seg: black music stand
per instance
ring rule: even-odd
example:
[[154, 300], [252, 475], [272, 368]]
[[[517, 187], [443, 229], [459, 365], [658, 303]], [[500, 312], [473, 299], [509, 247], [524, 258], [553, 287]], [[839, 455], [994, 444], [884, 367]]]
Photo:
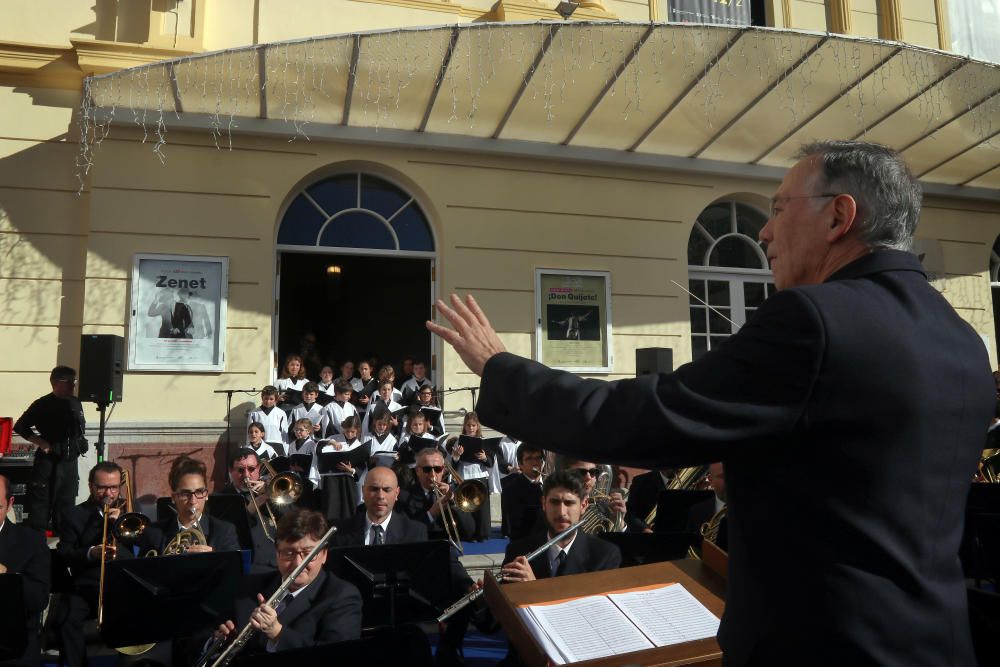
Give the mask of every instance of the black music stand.
[[408, 623], [433, 622], [442, 609], [450, 602], [450, 544], [443, 539], [426, 542], [372, 546], [354, 546], [330, 548], [325, 566], [339, 577], [355, 585], [361, 593], [364, 603], [362, 628], [383, 626], [394, 627]]
[[235, 599], [242, 576], [242, 561], [240, 552], [233, 551], [111, 561], [107, 563], [105, 586], [105, 602], [101, 635], [109, 647], [151, 643], [192, 635], [210, 628], [226, 618], [231, 618]]
[[711, 490], [671, 490], [660, 491], [657, 504], [657, 513], [654, 528], [654, 533], [665, 533], [682, 532], [686, 529], [689, 512], [692, 506], [713, 497], [715, 492]]
[[622, 555], [621, 567], [629, 567], [639, 565], [683, 559], [687, 556], [688, 550], [695, 542], [694, 535], [685, 532], [643, 533], [629, 533], [600, 533], [598, 537], [619, 547]]
[[25, 621], [26, 613], [24, 606], [23, 580], [22, 575], [14, 573], [0, 574], [0, 597], [3, 607], [4, 617], [14, 622], [0, 622], [0, 660], [19, 660], [23, 655], [27, 646], [27, 633]]
[[[252, 550], [254, 546], [246, 503], [242, 495], [236, 494], [211, 494], [206, 503], [205, 510], [206, 514], [215, 518], [229, 522], [235, 526], [238, 539], [241, 549]], [[267, 508], [261, 507], [262, 515], [266, 516]]]

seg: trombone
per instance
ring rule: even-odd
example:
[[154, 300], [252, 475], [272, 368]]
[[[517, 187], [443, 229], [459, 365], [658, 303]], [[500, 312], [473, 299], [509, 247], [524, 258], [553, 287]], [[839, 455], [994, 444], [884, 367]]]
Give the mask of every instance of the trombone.
[[[121, 484], [125, 487], [124, 512], [111, 525], [109, 531], [109, 515], [111, 510], [122, 508], [122, 504], [115, 504], [109, 501], [104, 503], [100, 566], [98, 608], [97, 613], [98, 625], [99, 629], [103, 622], [105, 573], [109, 543], [108, 539], [110, 531], [112, 545], [118, 542], [133, 542], [138, 539], [149, 526], [151, 522], [145, 515], [133, 510], [133, 498], [129, 476], [126, 470], [121, 471]], [[156, 644], [142, 644], [138, 645], [118, 647], [114, 650], [126, 655], [139, 655], [150, 650]]]
[[[271, 508], [270, 503], [283, 507], [294, 503], [301, 498], [304, 490], [304, 484], [301, 475], [293, 471], [278, 473], [268, 461], [261, 461], [261, 466], [267, 473], [268, 478], [263, 492], [257, 492], [249, 484], [243, 483], [251, 496], [251, 501], [265, 536], [272, 542], [277, 541], [275, 536], [267, 526], [276, 527], [277, 520]], [[265, 519], [257, 499], [266, 494], [264, 504], [270, 523]]]

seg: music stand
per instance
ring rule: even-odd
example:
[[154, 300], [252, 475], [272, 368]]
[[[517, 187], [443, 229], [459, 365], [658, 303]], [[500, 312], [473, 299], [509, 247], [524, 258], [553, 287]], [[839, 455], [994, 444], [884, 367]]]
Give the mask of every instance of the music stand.
[[0, 623], [0, 660], [17, 660], [21, 658], [26, 650], [27, 634], [25, 621], [26, 613], [24, 606], [23, 580], [22, 575], [14, 573], [0, 574], [0, 597], [2, 601], [5, 617], [13, 621]]
[[101, 634], [109, 647], [151, 643], [192, 635], [212, 627], [225, 618], [231, 618], [233, 606], [242, 574], [241, 553], [233, 551], [111, 561], [107, 563], [105, 575], [105, 600], [114, 602], [105, 604]]
[[[229, 522], [235, 526], [240, 547], [245, 550], [252, 550], [254, 547], [246, 504], [242, 495], [236, 494], [211, 494], [206, 502], [205, 511], [209, 516]], [[261, 512], [266, 515], [267, 509], [262, 507]]]
[[629, 533], [603, 533], [596, 535], [601, 539], [616, 545], [620, 549], [622, 556], [621, 567], [629, 567], [639, 565], [683, 559], [687, 556], [688, 550], [694, 544], [695, 540], [692, 534], [685, 532], [645, 533]]
[[364, 603], [362, 628], [381, 626], [396, 627], [405, 623], [433, 622], [444, 607], [451, 601], [450, 560], [450, 544], [443, 539], [424, 542], [370, 546], [353, 546], [330, 548], [325, 566], [339, 577], [355, 585], [360, 590]]
[[711, 490], [662, 490], [658, 498], [656, 519], [653, 532], [660, 533], [682, 532], [686, 529], [689, 511], [692, 506], [713, 497], [715, 492]]

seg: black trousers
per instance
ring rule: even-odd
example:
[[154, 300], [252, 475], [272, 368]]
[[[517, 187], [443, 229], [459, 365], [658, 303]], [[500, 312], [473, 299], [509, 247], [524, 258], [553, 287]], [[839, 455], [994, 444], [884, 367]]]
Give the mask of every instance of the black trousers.
[[86, 663], [86, 648], [84, 630], [84, 624], [86, 620], [97, 617], [98, 587], [94, 586], [78, 587], [72, 592], [66, 593], [62, 603], [57, 610], [58, 616], [55, 620], [60, 649], [60, 662], [71, 667], [80, 667]]
[[471, 480], [479, 484], [483, 488], [484, 494], [484, 500], [478, 510], [472, 513], [474, 524], [473, 538], [481, 540], [489, 539], [491, 527], [491, 517], [490, 498], [488, 478]]
[[26, 524], [42, 532], [50, 527], [57, 532], [62, 513], [75, 506], [79, 485], [78, 463], [75, 458], [70, 460], [59, 459], [37, 450], [29, 480], [27, 494], [27, 503], [29, 515]]

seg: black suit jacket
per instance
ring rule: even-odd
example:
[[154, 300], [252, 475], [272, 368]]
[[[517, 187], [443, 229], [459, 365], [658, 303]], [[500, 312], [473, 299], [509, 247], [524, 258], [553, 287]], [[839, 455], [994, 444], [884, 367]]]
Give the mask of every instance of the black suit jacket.
[[[275, 543], [269, 539], [257, 516], [256, 512], [248, 512], [248, 519], [250, 527], [250, 533], [252, 544], [252, 556], [251, 565], [261, 570], [268, 569], [273, 570], [277, 568], [277, 561]], [[221, 493], [228, 495], [241, 495], [232, 483], [227, 483]], [[261, 511], [266, 521], [268, 518], [267, 510], [262, 507]], [[275, 527], [271, 525], [268, 529], [273, 537]]]
[[[403, 512], [412, 519], [426, 525], [430, 539], [446, 539], [445, 530], [440, 515], [432, 523], [427, 513], [434, 501], [428, 499], [425, 491], [418, 481], [414, 481], [411, 485], [401, 491], [400, 496], [396, 504], [395, 509]], [[474, 520], [471, 513], [461, 512], [452, 504], [453, 513], [459, 533], [460, 539], [467, 539], [474, 533]]]
[[[429, 540], [426, 525], [410, 518], [404, 513], [397, 511], [393, 511], [390, 522], [385, 534], [385, 544], [401, 544], [421, 542]], [[362, 503], [352, 517], [340, 521], [336, 524], [338, 529], [333, 538], [332, 544], [336, 546], [360, 546], [365, 544], [365, 534], [366, 508]]]
[[503, 523], [506, 528], [508, 537], [512, 540], [517, 540], [530, 534], [534, 528], [537, 520], [542, 511], [541, 496], [541, 485], [530, 481], [522, 474], [518, 473], [505, 478], [502, 483], [501, 499]]
[[[615, 569], [621, 565], [621, 554], [619, 548], [613, 544], [578, 531], [559, 576]], [[508, 544], [503, 562], [505, 564], [520, 556], [526, 555], [548, 541], [549, 537], [546, 531], [538, 531], [526, 537]], [[547, 555], [543, 553], [529, 563], [537, 580], [552, 577]]]
[[[283, 627], [276, 648], [281, 651], [356, 639], [360, 639], [362, 603], [360, 594], [355, 586], [322, 569], [315, 580], [277, 616]], [[268, 599], [282, 582], [279, 575], [247, 576], [243, 583], [246, 595], [237, 600], [235, 618], [237, 630], [247, 624], [251, 613], [259, 604], [256, 598], [258, 592]], [[267, 637], [259, 633], [251, 640], [248, 650], [266, 651]]]
[[[979, 336], [928, 283], [915, 255], [884, 249], [847, 264], [821, 284], [779, 291], [766, 301], [743, 328], [723, 345], [672, 373], [606, 383], [556, 371], [506, 353], [493, 356], [485, 367], [478, 411], [483, 423], [515, 437], [581, 458], [653, 468], [725, 461], [728, 501], [729, 578], [726, 610], [718, 636], [728, 664], [973, 664], [964, 581], [957, 554], [963, 525], [963, 507], [996, 399], [986, 350]], [[781, 557], [773, 550], [791, 536], [795, 536], [795, 557]]]
[[[104, 525], [99, 503], [89, 498], [88, 500], [64, 512], [59, 528], [59, 539], [56, 549], [71, 572], [73, 579], [73, 587], [78, 592], [96, 590], [99, 584], [100, 570], [100, 561], [87, 559], [87, 553], [92, 547], [101, 543]], [[120, 545], [116, 558], [132, 558], [133, 554], [129, 545]], [[109, 541], [112, 527], [109, 520]]]
[[[213, 551], [239, 551], [240, 547], [235, 527], [229, 522], [204, 514], [199, 523], [200, 527]], [[160, 556], [168, 544], [179, 531], [177, 520], [173, 516], [153, 524], [145, 530], [138, 542], [140, 556], [146, 553], [151, 549], [155, 549]]]
[[50, 588], [51, 575], [50, 553], [43, 533], [25, 526], [15, 524], [7, 519], [0, 530], [0, 562], [5, 566], [8, 573], [21, 575], [23, 582], [25, 610], [27, 614], [27, 630], [36, 632], [40, 613], [47, 607]]

